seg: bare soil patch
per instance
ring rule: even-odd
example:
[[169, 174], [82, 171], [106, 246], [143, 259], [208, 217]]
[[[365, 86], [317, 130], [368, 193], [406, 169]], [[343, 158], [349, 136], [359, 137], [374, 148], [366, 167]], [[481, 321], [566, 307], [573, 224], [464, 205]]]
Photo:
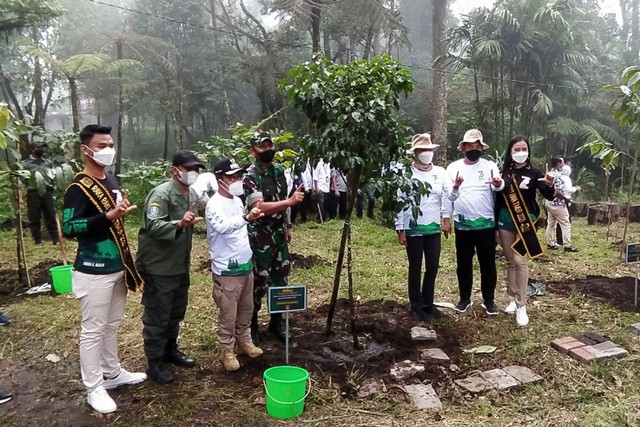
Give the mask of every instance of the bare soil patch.
[[[2, 269], [0, 272], [0, 297], [4, 303], [8, 303], [12, 302], [18, 298], [17, 294], [26, 289], [26, 287], [21, 285], [17, 269]], [[47, 283], [51, 283], [51, 276], [49, 270], [53, 266], [61, 265], [58, 260], [50, 259], [46, 259], [29, 268], [29, 274], [33, 287]]]
[[564, 282], [553, 282], [547, 283], [547, 287], [552, 291], [564, 295], [574, 292], [578, 292], [589, 298], [603, 303], [607, 303], [622, 311], [629, 312], [635, 311], [634, 305], [635, 277], [628, 277], [614, 278], [603, 276], [589, 275], [585, 278]]

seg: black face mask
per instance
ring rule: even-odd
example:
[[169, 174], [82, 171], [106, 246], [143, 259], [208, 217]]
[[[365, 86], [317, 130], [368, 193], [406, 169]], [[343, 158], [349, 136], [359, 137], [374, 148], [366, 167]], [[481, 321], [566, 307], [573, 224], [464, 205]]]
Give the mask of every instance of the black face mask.
[[481, 156], [482, 155], [482, 151], [477, 149], [472, 149], [474, 150], [470, 150], [465, 153], [465, 156], [469, 161], [474, 162], [478, 160]]
[[271, 163], [276, 153], [274, 149], [270, 149], [265, 151], [258, 153], [258, 156], [259, 160], [265, 163]]

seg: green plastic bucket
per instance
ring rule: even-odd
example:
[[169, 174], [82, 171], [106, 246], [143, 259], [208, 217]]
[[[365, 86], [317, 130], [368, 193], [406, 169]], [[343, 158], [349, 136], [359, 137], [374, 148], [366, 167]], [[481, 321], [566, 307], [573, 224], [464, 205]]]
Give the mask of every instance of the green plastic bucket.
[[302, 368], [293, 366], [278, 366], [267, 369], [264, 373], [264, 383], [266, 395], [266, 408], [267, 414], [275, 418], [282, 419], [288, 419], [301, 415], [304, 409], [304, 401], [310, 390], [310, 380], [308, 389], [307, 384], [309, 377], [309, 372]]
[[49, 269], [52, 279], [54, 291], [59, 294], [68, 293], [72, 291], [72, 265], [62, 265], [60, 266], [56, 266]]

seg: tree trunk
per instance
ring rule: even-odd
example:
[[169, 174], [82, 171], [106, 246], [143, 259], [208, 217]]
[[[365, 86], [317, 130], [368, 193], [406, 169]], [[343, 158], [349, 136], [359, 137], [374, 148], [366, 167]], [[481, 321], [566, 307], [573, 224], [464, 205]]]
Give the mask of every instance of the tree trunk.
[[326, 324], [325, 335], [330, 335], [333, 317], [337, 300], [344, 257], [348, 236], [350, 232], [350, 222], [362, 172], [362, 165], [357, 164], [354, 169], [352, 174], [349, 175], [349, 188], [347, 209], [344, 222], [336, 267], [332, 294]]
[[311, 14], [311, 27], [312, 49], [312, 55], [321, 50], [320, 45], [320, 34], [321, 12], [321, 1], [313, 1], [310, 12]]
[[[79, 100], [77, 86], [77, 80], [73, 77], [68, 77], [69, 88], [70, 92], [70, 100], [72, 115], [72, 131], [76, 134], [80, 132], [79, 117]], [[74, 158], [79, 162], [81, 162], [81, 158], [80, 145], [75, 143], [74, 148]]]
[[[445, 49], [443, 41], [445, 29], [445, 24], [447, 8], [447, 0], [433, 0], [433, 15], [432, 19], [433, 41], [432, 56], [434, 65], [433, 80], [433, 105], [432, 138], [433, 142], [443, 147], [447, 147], [447, 125], [446, 118], [447, 114], [446, 75], [444, 71], [435, 69], [435, 58], [439, 57], [445, 53]], [[440, 161], [444, 164], [446, 160], [447, 149], [441, 149], [440, 153], [442, 157]]]
[[169, 116], [167, 112], [165, 112], [164, 119], [164, 141], [163, 158], [168, 160], [168, 151], [169, 139], [170, 127]]
[[[120, 184], [120, 181], [121, 164], [123, 146], [122, 131], [122, 127], [124, 111], [124, 102], [122, 80], [122, 73], [119, 69], [118, 74], [119, 85], [118, 83], [118, 107], [117, 130], [117, 140], [116, 153], [115, 174], [116, 178]], [[121, 38], [116, 41], [117, 59], [119, 60], [123, 59], [123, 42]]]
[[[40, 60], [37, 56], [34, 56], [34, 68], [33, 77], [34, 81], [33, 94], [34, 107], [33, 114], [33, 125], [44, 127], [44, 119], [42, 79], [42, 66]], [[33, 44], [39, 48], [39, 29], [35, 27], [32, 30]]]
[[209, 0], [211, 20], [210, 18], [210, 25], [212, 29], [211, 33], [213, 38], [213, 45], [216, 52], [219, 48], [219, 41], [217, 25], [216, 11], [216, 7], [215, 0]]
[[626, 241], [627, 232], [629, 220], [629, 214], [630, 210], [631, 200], [633, 196], [634, 186], [637, 168], [639, 154], [640, 152], [639, 142], [637, 140], [636, 143], [634, 156], [634, 160], [632, 166], [631, 178], [630, 178], [628, 198], [627, 207], [627, 212], [623, 234], [622, 239], [623, 242]]

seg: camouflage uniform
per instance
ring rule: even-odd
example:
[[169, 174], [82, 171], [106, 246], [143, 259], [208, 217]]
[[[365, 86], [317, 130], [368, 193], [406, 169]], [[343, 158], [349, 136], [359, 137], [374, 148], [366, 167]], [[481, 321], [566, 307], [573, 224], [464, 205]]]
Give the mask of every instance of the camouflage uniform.
[[[287, 286], [286, 279], [290, 271], [289, 253], [286, 235], [286, 212], [280, 212], [249, 223], [248, 230], [250, 245], [253, 252], [254, 284], [254, 312], [258, 312], [261, 307], [262, 299], [270, 285], [279, 286]], [[258, 201], [277, 202], [287, 199], [287, 185], [283, 167], [279, 164], [272, 164], [266, 167], [257, 162], [248, 168], [243, 181], [246, 203], [249, 208]]]

